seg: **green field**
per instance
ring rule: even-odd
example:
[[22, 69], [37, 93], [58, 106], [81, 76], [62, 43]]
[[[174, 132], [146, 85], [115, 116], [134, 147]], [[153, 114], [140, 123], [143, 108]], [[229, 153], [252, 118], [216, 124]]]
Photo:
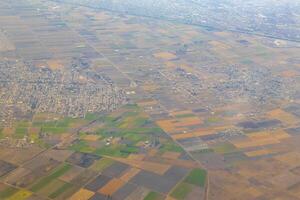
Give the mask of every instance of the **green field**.
[[72, 150], [85, 153], [93, 153], [95, 150], [95, 148], [90, 147], [86, 141], [82, 140], [80, 140], [80, 141], [72, 145], [70, 148]]
[[168, 151], [177, 152], [181, 153], [185, 151], [181, 148], [181, 147], [174, 143], [170, 141], [171, 142], [167, 142], [163, 144], [162, 145], [159, 150], [160, 153], [163, 153]]
[[192, 186], [190, 184], [186, 183], [180, 183], [180, 184], [176, 186], [174, 190], [171, 192], [171, 196], [176, 199], [179, 200], [185, 199], [190, 192], [192, 191]]
[[229, 153], [237, 151], [237, 149], [230, 143], [221, 143], [217, 145], [218, 146], [213, 147], [214, 152], [221, 154]]
[[68, 190], [72, 188], [74, 186], [68, 183], [64, 183], [64, 184], [48, 196], [53, 199], [56, 198], [67, 191]]
[[161, 197], [163, 196], [158, 193], [154, 192], [149, 192], [145, 198], [143, 199], [146, 200], [161, 200], [165, 198]]
[[194, 171], [193, 169], [185, 179], [184, 182], [192, 184], [200, 187], [204, 187], [205, 186], [207, 173], [204, 169], [194, 169]]
[[0, 192], [0, 199], [5, 199], [11, 196], [17, 192], [19, 191], [15, 188], [8, 186], [7, 186], [2, 190]]
[[99, 160], [94, 163], [91, 167], [92, 170], [99, 172], [101, 172], [108, 167], [112, 165], [115, 161], [107, 158], [103, 158]]
[[71, 167], [72, 166], [68, 164], [64, 164], [53, 171], [50, 175], [45, 177], [40, 180], [35, 184], [31, 187], [31, 191], [36, 192], [40, 190], [49, 184], [54, 180], [62, 175], [68, 171]]

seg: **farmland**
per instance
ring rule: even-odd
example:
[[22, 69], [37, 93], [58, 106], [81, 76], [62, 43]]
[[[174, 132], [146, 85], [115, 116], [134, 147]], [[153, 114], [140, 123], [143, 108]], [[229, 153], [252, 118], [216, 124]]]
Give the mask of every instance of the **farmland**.
[[[144, 13], [136, 13], [136, 9], [128, 10], [137, 1], [43, 0], [0, 0], [0, 200], [103, 200], [107, 199], [118, 200], [255, 200], [270, 199], [299, 200], [300, 170], [300, 78], [299, 41], [297, 31], [298, 7], [286, 6], [295, 20], [284, 27], [282, 20], [292, 20], [285, 15], [278, 17], [273, 9], [261, 16], [263, 8], [253, 6], [255, 15], [248, 30], [217, 28], [212, 17], [198, 11], [190, 16], [188, 21], [178, 19], [184, 12], [167, 17], [170, 7], [178, 9], [176, 1], [154, 1], [164, 6], [165, 14], [151, 9]], [[208, 11], [218, 15], [228, 8], [218, 1]], [[267, 22], [267, 30], [260, 26], [271, 15], [275, 19]], [[285, 1], [268, 0], [271, 6]], [[241, 26], [246, 26], [244, 15], [240, 16]], [[212, 28], [201, 23], [214, 24]], [[199, 8], [198, 0], [193, 8]], [[275, 10], [282, 14], [284, 10]]]

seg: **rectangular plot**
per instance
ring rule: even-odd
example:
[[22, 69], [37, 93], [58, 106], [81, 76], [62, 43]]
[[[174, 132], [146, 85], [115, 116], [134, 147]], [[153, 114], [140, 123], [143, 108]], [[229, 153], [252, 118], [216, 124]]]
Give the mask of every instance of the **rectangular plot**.
[[41, 194], [43, 196], [48, 196], [55, 191], [62, 187], [65, 183], [62, 181], [58, 180], [54, 180], [51, 182], [45, 187], [38, 191], [38, 194]]
[[50, 183], [55, 179], [59, 177], [69, 170], [71, 167], [70, 165], [66, 164], [65, 164], [61, 166], [53, 172], [48, 176], [47, 176], [43, 178], [31, 187], [31, 190], [35, 192], [38, 191], [43, 188]]
[[138, 186], [128, 183], [127, 183], [113, 194], [113, 198], [118, 199], [126, 199], [126, 197], [128, 197], [137, 187]]
[[108, 176], [113, 177], [117, 177], [121, 175], [126, 169], [128, 169], [129, 166], [125, 164], [118, 162], [115, 163], [103, 170], [102, 174]]
[[[91, 200], [107, 200], [107, 196], [102, 194], [97, 193], [90, 198], [88, 199]], [[85, 198], [84, 200], [86, 200]]]
[[111, 196], [113, 194], [125, 184], [125, 182], [120, 179], [114, 178], [111, 180], [104, 186], [100, 189], [97, 191], [105, 195], [107, 195]]
[[59, 178], [59, 179], [64, 181], [67, 182], [71, 182], [71, 180], [72, 180], [84, 171], [84, 169], [76, 166], [72, 166], [72, 168], [63, 175], [60, 177]]
[[126, 171], [126, 173], [121, 176], [120, 179], [124, 181], [125, 182], [129, 181], [130, 179], [140, 172], [140, 169], [134, 168], [130, 168], [130, 169]]
[[143, 171], [142, 171], [130, 180], [132, 182], [140, 186], [143, 186], [148, 188], [154, 191], [158, 191], [157, 192], [166, 194], [175, 186], [177, 182], [173, 180], [167, 178], [156, 174], [154, 173]]
[[126, 197], [126, 200], [131, 200], [144, 199], [150, 191], [148, 188], [140, 187], [138, 187], [138, 188], [134, 190], [131, 194]]
[[269, 149], [259, 149], [261, 150], [257, 150], [245, 152], [245, 154], [249, 157], [253, 157], [265, 155], [272, 153], [273, 152]]
[[31, 174], [31, 171], [25, 168], [19, 168], [14, 171], [14, 172], [9, 174], [9, 175], [5, 177], [4, 181], [12, 185], [16, 185], [18, 186], [19, 184], [19, 180], [20, 182], [21, 177], [23, 177], [29, 174], [30, 172]]
[[0, 177], [6, 174], [15, 169], [16, 169], [17, 166], [10, 163], [6, 162], [2, 160], [0, 160]]
[[111, 178], [103, 175], [99, 175], [99, 176], [87, 185], [86, 188], [89, 190], [97, 192], [95, 191], [97, 191], [105, 185], [111, 180]]
[[186, 176], [189, 171], [188, 169], [176, 166], [172, 166], [163, 176], [164, 178], [175, 181], [176, 182], [180, 181], [184, 176]]
[[71, 199], [69, 200], [89, 200], [95, 193], [91, 191], [85, 189], [81, 189], [69, 198]]
[[93, 164], [95, 160], [99, 160], [101, 157], [96, 155], [85, 153], [75, 152], [66, 160], [71, 163], [79, 166], [82, 167], [86, 168], [92, 165]]
[[77, 176], [76, 177], [72, 179], [71, 183], [78, 186], [82, 186], [84, 185], [96, 176], [97, 176], [97, 173], [91, 170], [85, 169], [87, 170], [85, 170]]

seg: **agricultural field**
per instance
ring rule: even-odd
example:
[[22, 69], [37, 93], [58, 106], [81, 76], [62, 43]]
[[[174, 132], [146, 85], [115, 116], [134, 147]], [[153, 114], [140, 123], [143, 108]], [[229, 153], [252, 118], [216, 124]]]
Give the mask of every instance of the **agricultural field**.
[[[58, 144], [47, 143], [47, 147], [41, 143], [48, 141], [48, 138], [39, 138], [40, 143], [34, 142], [29, 149], [35, 146], [39, 147], [40, 151], [20, 163], [13, 164], [4, 160], [0, 162], [1, 183], [3, 187], [0, 194], [4, 199], [29, 199], [33, 197], [51, 199], [104, 199], [109, 196], [118, 199], [134, 198], [135, 195], [141, 199], [164, 199], [175, 194], [175, 199], [181, 199], [176, 196], [177, 184], [191, 185], [190, 193], [198, 189], [203, 197], [207, 181], [206, 172], [199, 164], [188, 156], [182, 147], [178, 146], [145, 112], [143, 108], [135, 104], [129, 104], [109, 114], [103, 115], [89, 114], [83, 119], [55, 118], [55, 120], [42, 118], [45, 115], [36, 115], [33, 122], [25, 123], [30, 127], [39, 127], [39, 133], [44, 132], [46, 127], [64, 127], [63, 133], [47, 130], [47, 135], [62, 135], [66, 138], [73, 138], [66, 143], [66, 139], [60, 139]], [[3, 154], [1, 159], [6, 159]], [[187, 157], [191, 160], [186, 161]]]
[[[0, 200], [11, 200], [212, 200], [263, 200], [267, 199], [300, 200], [300, 135], [300, 49], [299, 41], [288, 39], [288, 35], [278, 38], [246, 32], [219, 29], [180, 21], [170, 21], [160, 17], [153, 17], [130, 10], [123, 12], [122, 7], [106, 8], [110, 1], [84, 0], [0, 0]], [[216, 14], [223, 9], [216, 6], [212, 10]], [[170, 5], [176, 1], [156, 1]], [[295, 30], [298, 26], [294, 25], [287, 30]], [[284, 15], [279, 20], [289, 20]], [[279, 36], [285, 32], [278, 31]]]

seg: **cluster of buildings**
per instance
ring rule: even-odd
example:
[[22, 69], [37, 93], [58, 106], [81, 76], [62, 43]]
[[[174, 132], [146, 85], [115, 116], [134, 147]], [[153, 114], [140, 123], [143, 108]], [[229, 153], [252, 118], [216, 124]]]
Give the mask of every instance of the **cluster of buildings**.
[[84, 78], [76, 72], [65, 72], [68, 73], [72, 73], [72, 75], [57, 71], [53, 71], [47, 68], [39, 68], [19, 61], [21, 62], [9, 63], [0, 63], [1, 72], [0, 77], [0, 100], [1, 98], [0, 107], [2, 123], [7, 123], [14, 119], [14, 114], [18, 113], [20, 117], [20, 113], [51, 112], [73, 117], [83, 117], [86, 112], [96, 112], [113, 110], [126, 102], [126, 95], [124, 91], [115, 87], [112, 83], [108, 84], [102, 81], [89, 80], [89, 78]]

